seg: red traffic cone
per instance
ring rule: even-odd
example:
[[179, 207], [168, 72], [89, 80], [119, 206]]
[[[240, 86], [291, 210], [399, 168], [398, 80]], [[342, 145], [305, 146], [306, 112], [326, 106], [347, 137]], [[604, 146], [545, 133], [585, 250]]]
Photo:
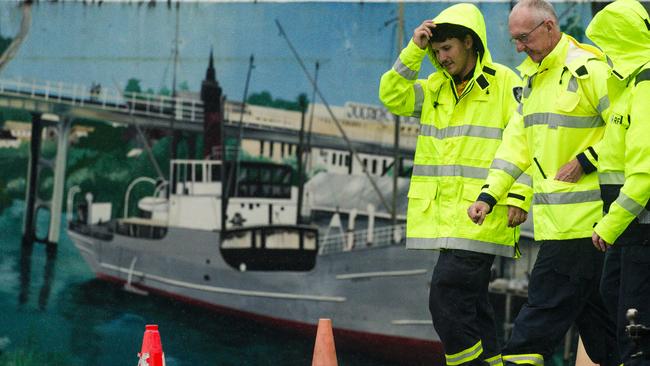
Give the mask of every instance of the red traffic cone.
[[338, 366], [332, 328], [332, 323], [330, 319], [319, 319], [313, 355], [312, 366]]
[[138, 366], [165, 366], [165, 362], [164, 355], [161, 343], [160, 334], [158, 330], [158, 325], [146, 325], [145, 331], [144, 333], [141, 351], [138, 355], [139, 359]]

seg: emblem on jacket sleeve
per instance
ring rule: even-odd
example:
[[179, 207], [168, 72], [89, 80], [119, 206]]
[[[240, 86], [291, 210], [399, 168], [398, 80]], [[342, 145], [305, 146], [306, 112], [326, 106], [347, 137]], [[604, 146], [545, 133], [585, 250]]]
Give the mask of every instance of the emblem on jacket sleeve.
[[519, 86], [517, 87], [512, 88], [512, 91], [514, 99], [519, 103], [521, 103], [522, 96], [523, 92], [523, 88]]

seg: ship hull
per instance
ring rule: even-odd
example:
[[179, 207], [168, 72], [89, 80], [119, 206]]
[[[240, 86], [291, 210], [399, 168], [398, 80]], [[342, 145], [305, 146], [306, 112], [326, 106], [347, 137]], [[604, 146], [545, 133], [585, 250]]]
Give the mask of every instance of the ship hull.
[[407, 251], [403, 245], [373, 246], [318, 255], [314, 268], [308, 271], [248, 271], [244, 267], [234, 268], [221, 257], [218, 232], [175, 228], [170, 228], [162, 239], [152, 240], [115, 234], [110, 238], [101, 239], [75, 230], [69, 230], [69, 234], [85, 260], [100, 279], [127, 284], [135, 288], [170, 297], [219, 311], [249, 318], [313, 335], [319, 318], [332, 318], [337, 348], [353, 347], [357, 350], [371, 353], [382, 358], [398, 358], [404, 364], [443, 364], [442, 349], [439, 339], [433, 328], [428, 311], [428, 296], [431, 273], [437, 259], [436, 251]]

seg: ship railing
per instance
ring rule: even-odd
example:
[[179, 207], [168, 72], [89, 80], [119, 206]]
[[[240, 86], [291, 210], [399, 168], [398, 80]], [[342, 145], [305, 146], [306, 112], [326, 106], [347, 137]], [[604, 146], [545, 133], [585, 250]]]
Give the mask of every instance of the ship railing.
[[55, 81], [48, 81], [25, 79], [0, 79], [0, 94], [17, 96], [57, 103], [96, 108], [109, 111], [118, 112], [147, 117], [170, 118], [185, 122], [203, 123], [203, 103], [199, 100], [187, 98], [136, 92], [123, 92], [111, 87], [101, 86], [97, 84], [86, 85], [67, 83]]
[[[144, 177], [139, 177], [132, 181], [127, 187], [126, 192], [124, 198], [124, 210], [123, 217], [125, 220], [128, 216], [129, 208], [129, 201], [130, 193], [134, 186], [141, 182], [145, 182], [149, 183], [156, 189], [158, 182], [154, 179], [150, 177], [142, 176]], [[155, 198], [155, 193], [154, 196]]]
[[70, 187], [67, 194], [66, 211], [66, 221], [69, 227], [73, 221], [76, 221], [76, 219], [81, 219], [78, 217], [78, 213], [75, 212], [74, 201], [76, 194], [81, 193], [81, 188], [75, 184], [74, 186]]
[[343, 232], [333, 234], [323, 231], [319, 232], [319, 254], [328, 254], [347, 251], [357, 250], [370, 247], [378, 247], [404, 243], [405, 239], [405, 224], [397, 224], [399, 225], [377, 227], [371, 231], [367, 229]]

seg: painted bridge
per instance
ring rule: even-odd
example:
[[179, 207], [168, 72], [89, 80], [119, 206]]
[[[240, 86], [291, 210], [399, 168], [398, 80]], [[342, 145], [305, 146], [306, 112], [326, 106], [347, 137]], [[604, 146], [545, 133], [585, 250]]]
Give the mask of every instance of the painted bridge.
[[[32, 128], [31, 155], [28, 173], [25, 216], [23, 232], [25, 241], [37, 241], [53, 244], [58, 242], [64, 191], [64, 182], [70, 127], [75, 120], [85, 118], [144, 128], [156, 128], [203, 133], [203, 103], [195, 98], [179, 96], [174, 97], [141, 93], [123, 92], [116, 88], [82, 85], [50, 81], [0, 79], [0, 107], [24, 110], [32, 114]], [[244, 139], [298, 144], [301, 113], [256, 106], [244, 106], [240, 103], [227, 102], [224, 107], [225, 132], [227, 136], [237, 136]], [[393, 140], [385, 138], [387, 129], [395, 129], [391, 119], [384, 115], [384, 121], [368, 120], [368, 124], [359, 126], [358, 121], [348, 121], [351, 128], [359, 130], [357, 134], [347, 132], [345, 139], [338, 135], [332, 120], [341, 128], [333, 114], [329, 120], [322, 115], [318, 118], [322, 125], [331, 125], [326, 129], [313, 132], [310, 139], [310, 147], [345, 151], [354, 150], [359, 153], [388, 156], [394, 155]], [[41, 130], [44, 126], [54, 127], [58, 137], [56, 156], [49, 162], [40, 156]], [[45, 167], [54, 168], [54, 178], [51, 200], [44, 200], [36, 196], [38, 172]], [[35, 217], [39, 209], [47, 209], [50, 213], [49, 229], [47, 238], [35, 238]], [[417, 134], [412, 123], [406, 125], [410, 139], [400, 140], [400, 155], [409, 158], [413, 155], [414, 138]], [[56, 118], [44, 118], [53, 114]], [[318, 105], [311, 106], [318, 111]], [[375, 133], [369, 133], [374, 127]]]

